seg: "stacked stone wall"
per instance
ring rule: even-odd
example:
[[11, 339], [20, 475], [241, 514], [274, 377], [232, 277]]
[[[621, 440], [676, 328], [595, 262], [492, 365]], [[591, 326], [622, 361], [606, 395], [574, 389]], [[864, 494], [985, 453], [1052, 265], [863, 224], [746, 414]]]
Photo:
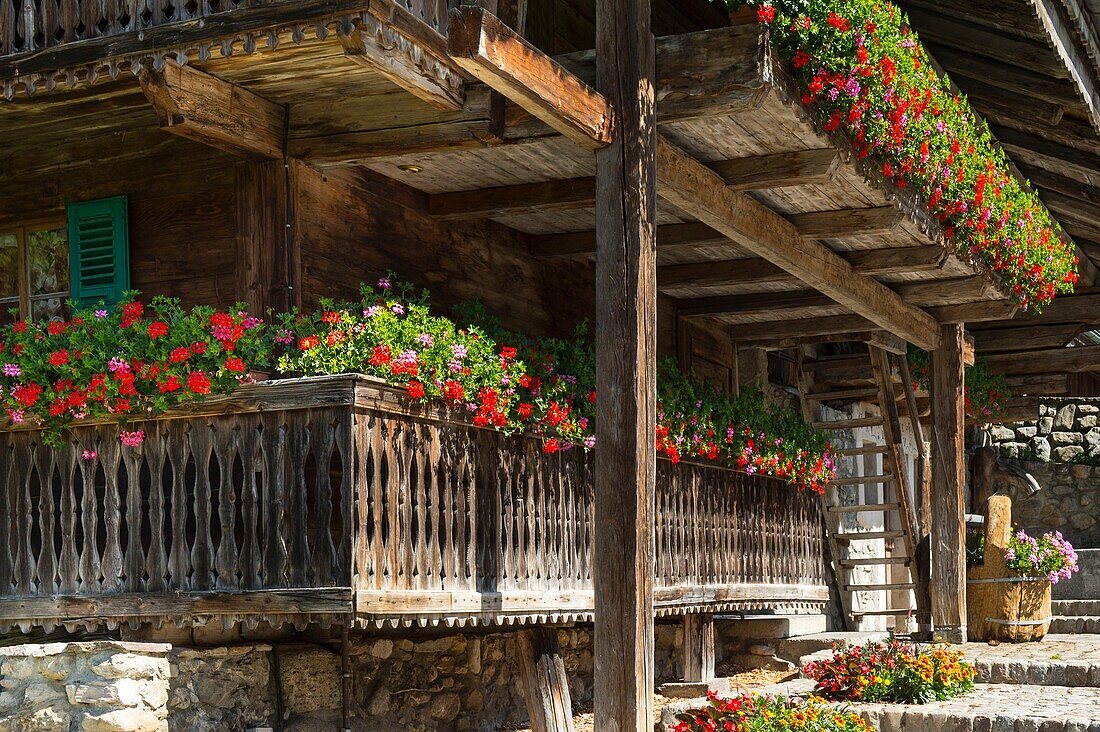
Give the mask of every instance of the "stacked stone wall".
[[1041, 401], [1038, 420], [993, 426], [989, 430], [990, 436], [1004, 457], [1025, 460], [1067, 462], [1095, 461], [1100, 463], [1100, 398], [1052, 398]]
[[[169, 644], [101, 641], [0, 646], [0, 732], [193, 732], [262, 731], [281, 727], [286, 732], [338, 732], [342, 717], [341, 660], [337, 643], [244, 643], [206, 647], [174, 647]], [[353, 679], [352, 730], [495, 730], [525, 721], [527, 714], [520, 679], [516, 632], [435, 633], [410, 631], [353, 635], [349, 648]], [[584, 705], [592, 700], [593, 680], [592, 630], [587, 625], [557, 630], [574, 703]], [[679, 622], [656, 625], [656, 674], [659, 683], [679, 678], [683, 636]]]
[[1088, 465], [1051, 462], [1014, 461], [1022, 469], [1032, 474], [1042, 489], [1032, 495], [1020, 482], [993, 486], [998, 490], [1004, 491], [1013, 501], [1013, 524], [1033, 535], [1060, 530], [1077, 548], [1100, 548], [1100, 467]]

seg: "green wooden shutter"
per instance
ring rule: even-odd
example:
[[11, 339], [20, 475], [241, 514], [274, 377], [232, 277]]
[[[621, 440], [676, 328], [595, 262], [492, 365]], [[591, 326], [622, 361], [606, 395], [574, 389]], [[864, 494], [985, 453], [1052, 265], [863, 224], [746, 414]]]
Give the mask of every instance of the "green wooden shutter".
[[111, 308], [121, 299], [122, 293], [130, 289], [128, 218], [127, 197], [122, 196], [111, 198], [70, 204], [67, 209], [71, 280], [71, 297], [83, 307], [93, 306], [102, 300]]

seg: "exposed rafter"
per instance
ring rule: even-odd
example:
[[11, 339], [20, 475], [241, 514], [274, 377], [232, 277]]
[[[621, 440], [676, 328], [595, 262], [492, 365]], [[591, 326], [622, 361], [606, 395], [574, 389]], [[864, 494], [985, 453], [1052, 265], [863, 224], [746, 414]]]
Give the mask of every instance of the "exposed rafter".
[[162, 71], [147, 69], [138, 74], [142, 90], [154, 108], [161, 127], [167, 131], [243, 157], [262, 159], [275, 159], [283, 157], [287, 139], [287, 117], [286, 108], [255, 93], [210, 74], [169, 61]]

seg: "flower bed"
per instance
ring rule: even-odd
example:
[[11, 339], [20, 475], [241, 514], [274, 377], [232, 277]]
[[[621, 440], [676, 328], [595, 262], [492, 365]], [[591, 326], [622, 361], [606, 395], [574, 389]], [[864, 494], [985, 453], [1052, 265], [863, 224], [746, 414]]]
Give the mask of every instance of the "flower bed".
[[805, 701], [793, 699], [747, 694], [732, 699], [720, 699], [711, 693], [706, 707], [678, 715], [679, 721], [668, 728], [672, 732], [872, 732], [873, 728], [856, 714], [828, 706], [819, 699], [811, 698]]
[[986, 124], [973, 113], [965, 97], [954, 93], [949, 80], [938, 75], [906, 17], [896, 6], [883, 0], [727, 0], [731, 6], [754, 5], [760, 22], [769, 26], [773, 46], [786, 61], [803, 94], [801, 100], [827, 132], [847, 135], [858, 158], [865, 159], [868, 177], [901, 188], [914, 187], [959, 254], [972, 256], [992, 270], [1023, 306], [1038, 309], [1058, 293], [1071, 292], [1078, 276], [1072, 243], [1062, 240], [1058, 227], [1035, 193], [1017, 180], [1003, 151], [996, 146]]
[[1069, 579], [1078, 569], [1078, 556], [1072, 544], [1064, 538], [1060, 532], [1045, 533], [1041, 538], [1033, 538], [1020, 529], [1010, 537], [1005, 554], [1005, 566], [1021, 577], [1048, 578], [1052, 584], [1057, 584], [1060, 580]]
[[815, 691], [829, 699], [862, 702], [924, 703], [951, 698], [972, 691], [976, 668], [964, 659], [961, 653], [937, 646], [922, 647], [897, 641], [837, 647], [830, 659], [809, 663], [803, 670], [804, 674], [816, 681]]
[[[12, 423], [40, 427], [54, 445], [74, 421], [159, 413], [182, 402], [230, 392], [252, 372], [277, 370], [290, 375], [365, 373], [404, 389], [410, 401], [440, 401], [480, 427], [540, 435], [546, 452], [595, 447], [595, 355], [583, 328], [571, 339], [537, 339], [506, 332], [480, 307], [467, 306], [459, 312], [467, 327], [430, 312], [428, 295], [384, 277], [377, 288], [364, 286], [359, 303], [325, 302], [319, 312], [282, 314], [272, 326], [239, 308], [223, 311], [200, 307], [186, 313], [173, 300], [156, 297], [148, 308], [130, 297], [113, 310], [79, 311], [70, 321], [43, 323], [19, 322], [0, 329], [0, 399]], [[707, 384], [681, 374], [673, 360], [660, 368], [656, 449], [674, 462], [685, 459], [715, 462], [744, 471], [778, 477], [799, 488], [821, 492], [834, 473], [835, 463], [827, 438], [792, 410], [767, 406], [761, 393], [750, 390], [736, 396], [723, 394]], [[142, 444], [141, 430], [121, 430], [120, 438], [128, 447]]]

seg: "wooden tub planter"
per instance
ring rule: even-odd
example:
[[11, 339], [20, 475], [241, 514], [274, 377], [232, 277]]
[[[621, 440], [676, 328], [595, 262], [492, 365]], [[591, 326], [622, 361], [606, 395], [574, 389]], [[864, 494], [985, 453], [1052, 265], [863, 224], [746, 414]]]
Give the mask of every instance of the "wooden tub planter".
[[[140, 448], [120, 445], [117, 424], [87, 424], [74, 428], [61, 448], [49, 448], [34, 429], [0, 431], [0, 627], [224, 623], [403, 625], [554, 622], [592, 619], [592, 455], [579, 450], [544, 455], [540, 439], [473, 427], [442, 408], [411, 404], [402, 392], [356, 374], [258, 383], [131, 425], [147, 434]], [[660, 615], [761, 608], [820, 609], [827, 600], [819, 501], [776, 480], [748, 476], [717, 467], [660, 461], [656, 497], [656, 608]]]
[[984, 562], [967, 570], [968, 637], [973, 640], [1016, 642], [1039, 641], [1048, 633], [1052, 617], [1052, 584], [1049, 579], [1012, 576], [1012, 572], [1005, 565], [1005, 554], [1012, 528], [1011, 513], [1011, 500], [1006, 496], [994, 496], [989, 499], [985, 528]]

